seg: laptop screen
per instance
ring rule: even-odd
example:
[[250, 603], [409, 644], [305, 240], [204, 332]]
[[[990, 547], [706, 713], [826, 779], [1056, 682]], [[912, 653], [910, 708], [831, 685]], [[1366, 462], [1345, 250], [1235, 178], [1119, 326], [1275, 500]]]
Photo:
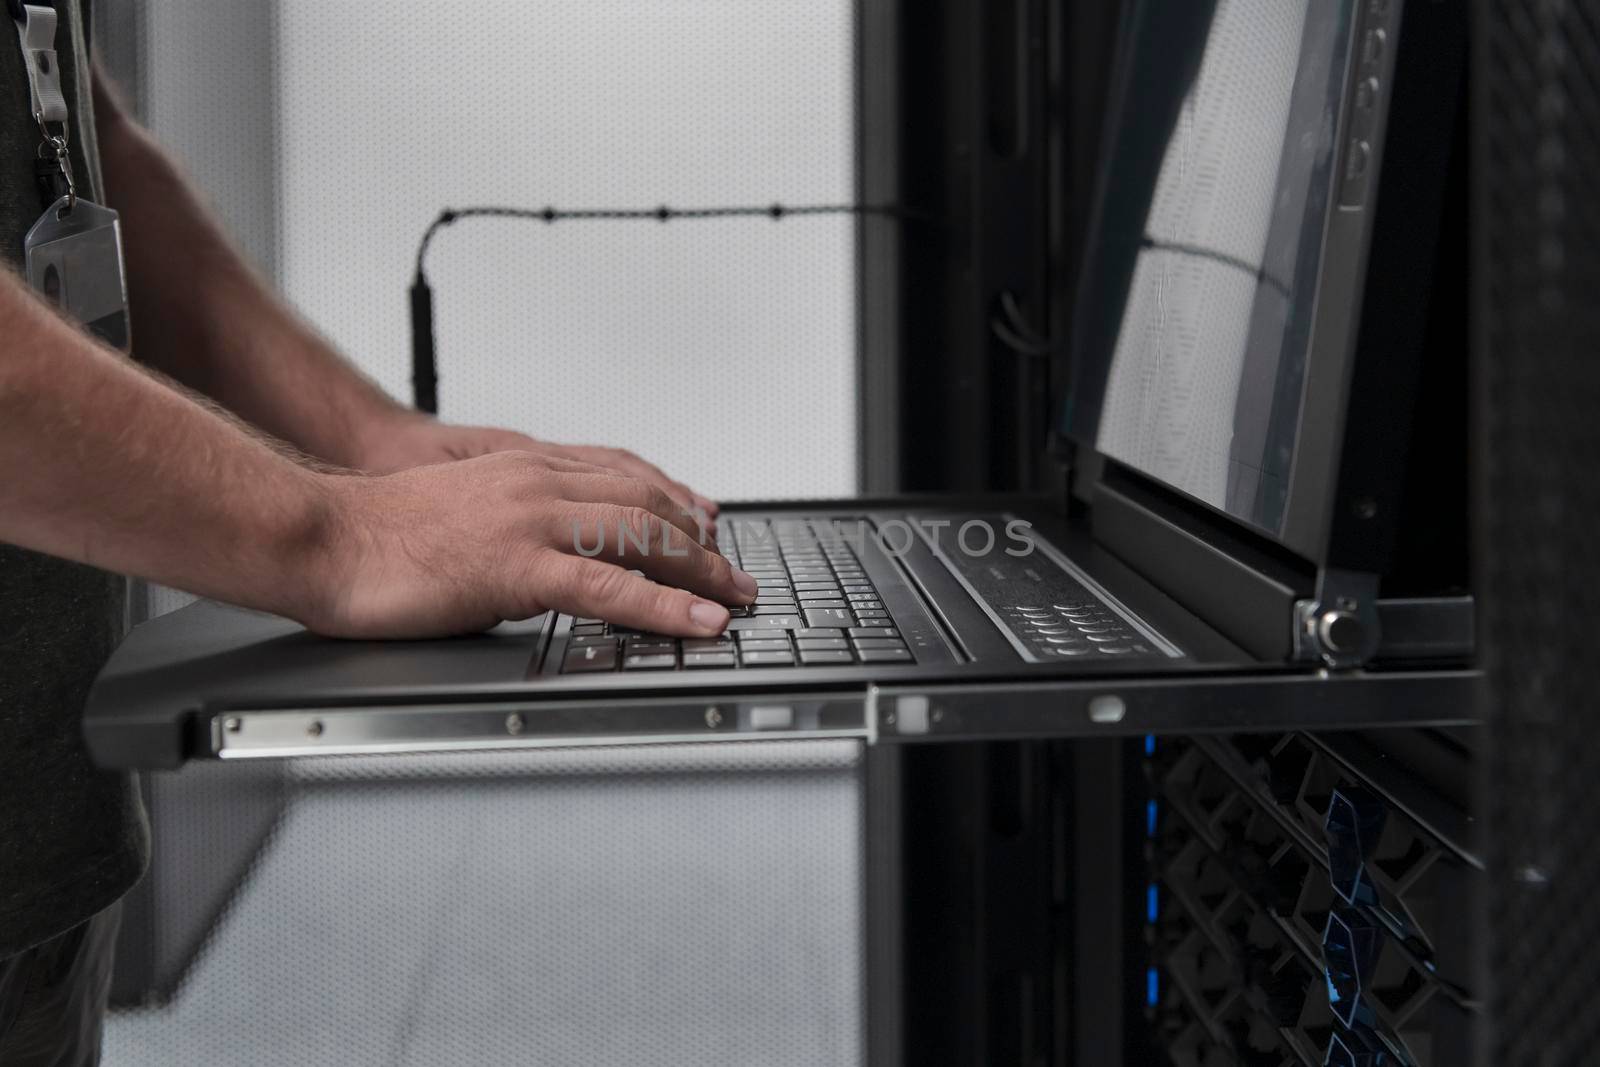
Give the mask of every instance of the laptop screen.
[[1297, 440], [1325, 225], [1335, 185], [1336, 141], [1355, 0], [1187, 0], [1183, 3], [1142, 3], [1133, 20], [1121, 106], [1108, 146], [1097, 220], [1076, 313], [1072, 375], [1061, 428], [1066, 435], [1205, 504], [1273, 533], [1283, 524]]

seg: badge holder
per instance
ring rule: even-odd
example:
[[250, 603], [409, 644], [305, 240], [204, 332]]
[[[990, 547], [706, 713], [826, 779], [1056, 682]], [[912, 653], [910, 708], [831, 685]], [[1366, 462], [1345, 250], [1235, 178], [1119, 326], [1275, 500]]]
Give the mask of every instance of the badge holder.
[[58, 62], [54, 46], [57, 16], [51, 7], [9, 4], [17, 19], [18, 34], [29, 78], [34, 116], [43, 139], [39, 149], [40, 171], [60, 193], [26, 235], [24, 245], [25, 275], [30, 285], [66, 315], [80, 323], [106, 343], [125, 352], [131, 342], [119, 216], [116, 212], [77, 195], [69, 151], [68, 111], [60, 86]]
[[122, 259], [120, 225], [117, 212], [69, 194], [58, 199], [30, 229], [25, 239], [25, 274], [30, 285], [63, 312], [113, 347], [126, 352], [129, 345], [129, 319]]

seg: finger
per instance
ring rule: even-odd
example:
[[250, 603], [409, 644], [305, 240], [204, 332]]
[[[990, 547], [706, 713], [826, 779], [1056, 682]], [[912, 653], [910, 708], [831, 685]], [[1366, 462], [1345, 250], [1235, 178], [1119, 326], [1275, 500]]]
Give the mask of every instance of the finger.
[[576, 502], [613, 504], [625, 507], [641, 508], [661, 517], [703, 547], [712, 544], [714, 532], [710, 530], [687, 508], [681, 507], [662, 490], [641, 479], [614, 471], [601, 470], [595, 473], [574, 472], [558, 472], [551, 476], [550, 482], [565, 499]]
[[658, 485], [679, 504], [686, 508], [692, 507], [694, 502], [694, 494], [685, 486], [666, 475], [661, 469], [631, 453], [624, 452], [619, 455], [619, 465], [629, 473]]
[[658, 485], [685, 509], [704, 511], [708, 520], [713, 517], [713, 511], [704, 506], [705, 501], [683, 484], [668, 476], [663, 470], [633, 453], [623, 450], [614, 453], [618, 468]]
[[759, 593], [755, 578], [735, 568], [720, 553], [706, 549], [652, 511], [609, 504], [575, 504], [549, 520], [564, 525], [562, 529], [546, 530], [546, 543], [585, 558], [597, 559], [640, 570], [655, 580], [683, 588], [725, 604], [749, 604]]
[[546, 563], [547, 572], [541, 576], [539, 599], [554, 608], [577, 617], [599, 618], [640, 630], [676, 636], [711, 636], [723, 632], [730, 618], [726, 608], [678, 588], [658, 584], [613, 564], [579, 556], [550, 556]]

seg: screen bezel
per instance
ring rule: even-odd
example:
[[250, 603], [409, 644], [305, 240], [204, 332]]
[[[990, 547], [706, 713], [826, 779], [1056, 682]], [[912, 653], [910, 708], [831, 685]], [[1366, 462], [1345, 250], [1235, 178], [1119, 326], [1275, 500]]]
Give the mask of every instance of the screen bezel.
[[[1364, 133], [1371, 149], [1362, 201], [1356, 206], [1342, 204], [1337, 185], [1328, 199], [1318, 260], [1300, 408], [1300, 427], [1290, 468], [1284, 511], [1276, 529], [1267, 529], [1098, 452], [1092, 439], [1068, 434], [1080, 456], [1088, 452], [1093, 468], [1108, 463], [1200, 506], [1218, 522], [1275, 542], [1318, 565], [1327, 559], [1356, 349], [1388, 122], [1390, 92], [1380, 93]], [[1394, 0], [1375, 13], [1373, 5], [1356, 0], [1351, 17], [1335, 137], [1334, 175], [1345, 174], [1350, 150], [1353, 88], [1362, 71], [1362, 44], [1368, 31], [1382, 29], [1387, 41], [1380, 60], [1382, 85], [1393, 85], [1403, 1]], [[1101, 239], [1115, 137], [1123, 121], [1130, 80], [1135, 74], [1129, 48], [1121, 48], [1113, 76], [1110, 112], [1102, 134], [1092, 210], [1077, 288], [1070, 298], [1075, 306], [1090, 299], [1097, 246]], [[1141, 17], [1150, 17], [1150, 0], [1136, 0], [1125, 17], [1124, 39]], [[1068, 379], [1083, 362], [1077, 350], [1080, 340], [1076, 333], [1064, 367]]]

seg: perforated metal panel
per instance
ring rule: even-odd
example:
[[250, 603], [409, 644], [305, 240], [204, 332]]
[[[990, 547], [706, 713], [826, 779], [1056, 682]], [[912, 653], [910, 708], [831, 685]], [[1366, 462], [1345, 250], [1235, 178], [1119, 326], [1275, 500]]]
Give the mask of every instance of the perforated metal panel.
[[107, 1029], [107, 1067], [300, 1064], [333, 1067], [668, 1064], [833, 1067], [861, 1062], [863, 1033], [861, 749], [857, 742], [805, 742], [421, 757], [322, 758], [284, 765], [287, 798], [282, 817], [168, 1006], [116, 1015]]
[[[441, 207], [478, 202], [589, 207], [848, 201], [854, 197], [852, 5], [844, 0], [488, 0], [466, 9], [429, 3], [335, 3], [283, 0], [276, 16], [281, 278], [289, 297], [393, 394], [410, 396], [406, 294], [421, 231]], [[436, 300], [441, 415], [457, 420], [508, 425], [553, 440], [626, 445], [717, 498], [841, 494], [855, 489], [854, 229], [850, 220], [826, 219], [670, 223], [463, 223], [440, 237], [428, 265]]]
[[1509, 1065], [1594, 1063], [1600, 1038], [1600, 1018], [1592, 1009], [1600, 936], [1600, 810], [1595, 803], [1595, 782], [1600, 779], [1600, 670], [1593, 652], [1593, 621], [1600, 613], [1594, 532], [1600, 521], [1600, 482], [1594, 466], [1600, 451], [1600, 300], [1600, 203], [1594, 194], [1600, 159], [1600, 6], [1594, 0], [1499, 0], [1477, 3], [1476, 135], [1482, 233], [1479, 238], [1478, 416], [1481, 433], [1479, 581], [1491, 686], [1488, 796], [1494, 882], [1490, 913], [1493, 1043], [1482, 1062]]

